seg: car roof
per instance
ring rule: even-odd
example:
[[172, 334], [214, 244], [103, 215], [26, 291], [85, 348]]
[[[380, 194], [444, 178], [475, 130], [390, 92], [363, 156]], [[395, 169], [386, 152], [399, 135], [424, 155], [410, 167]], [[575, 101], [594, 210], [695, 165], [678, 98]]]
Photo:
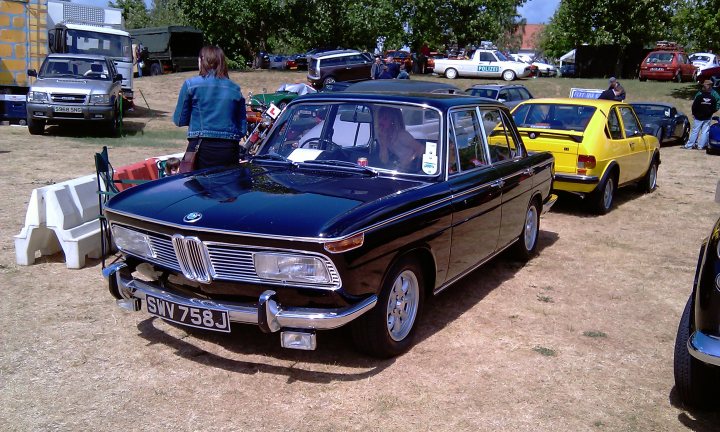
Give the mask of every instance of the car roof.
[[80, 59], [95, 60], [104, 61], [108, 60], [106, 56], [89, 54], [83, 54], [61, 53], [52, 53], [47, 55], [47, 58], [61, 58]]
[[675, 106], [673, 105], [668, 103], [649, 101], [637, 101], [633, 102], [628, 103], [633, 106], [640, 105], [653, 105], [666, 107], [671, 108]]
[[499, 89], [504, 88], [521, 87], [526, 88], [524, 85], [520, 84], [505, 84], [495, 83], [492, 83], [488, 84], [475, 84], [471, 87], [466, 90], [467, 91], [473, 89]]
[[343, 49], [345, 50], [336, 50], [326, 51], [314, 54], [310, 57], [321, 58], [327, 58], [340, 57], [346, 55], [357, 54], [361, 54], [361, 52], [357, 50]]
[[386, 103], [390, 102], [399, 103], [413, 103], [425, 105], [442, 110], [446, 110], [456, 106], [479, 105], [507, 108], [502, 104], [494, 100], [484, 98], [474, 97], [462, 94], [409, 93], [396, 94], [388, 95], [387, 93], [373, 92], [360, 93], [347, 90], [344, 92], [333, 92], [308, 94], [295, 99], [294, 103], [297, 101], [329, 101], [356, 100], [380, 103]]
[[560, 104], [584, 106], [592, 106], [609, 109], [613, 106], [618, 105], [630, 105], [626, 103], [612, 100], [596, 99], [574, 98], [538, 98], [534, 99], [530, 99], [522, 102], [519, 105], [536, 104], [540, 105], [545, 104]]
[[346, 91], [351, 92], [386, 92], [393, 93], [402, 92], [431, 93], [464, 94], [462, 90], [452, 84], [439, 82], [418, 80], [368, 80], [352, 84], [347, 87]]

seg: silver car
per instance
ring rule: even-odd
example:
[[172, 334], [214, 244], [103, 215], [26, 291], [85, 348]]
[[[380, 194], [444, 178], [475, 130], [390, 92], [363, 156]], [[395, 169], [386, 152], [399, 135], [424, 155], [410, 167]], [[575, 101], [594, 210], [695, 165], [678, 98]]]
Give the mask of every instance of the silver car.
[[28, 70], [28, 75], [37, 78], [31, 86], [27, 96], [27, 120], [29, 132], [33, 135], [39, 135], [43, 133], [46, 124], [53, 124], [75, 122], [93, 122], [102, 123], [111, 135], [116, 134], [119, 127], [122, 100], [121, 89], [122, 75], [118, 73], [112, 60], [102, 56], [71, 54], [51, 54], [46, 57], [39, 71]]

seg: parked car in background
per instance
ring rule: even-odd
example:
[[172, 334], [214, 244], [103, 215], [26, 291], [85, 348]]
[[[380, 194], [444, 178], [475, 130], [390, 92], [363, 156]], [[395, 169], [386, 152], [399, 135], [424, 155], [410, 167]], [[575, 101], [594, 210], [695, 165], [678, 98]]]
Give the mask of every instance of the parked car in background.
[[387, 50], [384, 54], [383, 58], [387, 58], [387, 56], [393, 56], [393, 61], [401, 65], [404, 65], [409, 74], [412, 70], [413, 64], [413, 60], [411, 52], [400, 50]]
[[437, 52], [430, 52], [430, 56], [427, 58], [426, 73], [432, 73], [434, 70], [435, 64], [435, 60], [438, 59], [442, 59], [447, 58], [445, 54]]
[[643, 128], [631, 105], [615, 101], [588, 99], [557, 98], [553, 99], [532, 99], [521, 103], [512, 110], [513, 116], [527, 148], [531, 151], [551, 151], [556, 158], [553, 189], [587, 197], [592, 208], [598, 215], [611, 211], [617, 187], [637, 183], [648, 193], [655, 189], [660, 161], [659, 142], [654, 136], [642, 134]]
[[558, 72], [557, 67], [551, 64], [545, 59], [537, 58], [531, 62], [531, 65], [535, 67], [537, 71], [537, 76], [541, 76], [550, 77], [556, 76]]
[[720, 117], [716, 116], [713, 116], [712, 119], [715, 123], [712, 123], [709, 129], [709, 138], [708, 145], [706, 148], [706, 154], [720, 154]]
[[674, 43], [670, 42], [659, 42], [656, 46], [657, 49], [649, 53], [642, 62], [640, 66], [639, 77], [639, 81], [654, 80], [660, 80], [681, 82], [695, 80], [698, 72], [696, 67], [691, 63], [681, 47]]
[[720, 90], [720, 66], [712, 67], [704, 69], [700, 71], [697, 77], [698, 82], [702, 82], [706, 80], [710, 80], [714, 82], [714, 87], [716, 91]]
[[667, 143], [679, 144], [684, 145], [689, 136], [690, 128], [690, 123], [688, 117], [671, 104], [652, 102], [634, 102], [630, 103], [641, 122], [644, 132], [655, 136], [659, 141], [661, 145]]
[[38, 71], [28, 69], [28, 75], [37, 78], [31, 86], [27, 96], [27, 124], [30, 135], [42, 135], [47, 124], [95, 123], [104, 125], [110, 135], [115, 135], [118, 131], [122, 109], [121, 84], [123, 77], [118, 73], [113, 60], [105, 56], [74, 54], [55, 54], [47, 55]]
[[321, 88], [325, 85], [333, 83], [337, 81], [345, 81], [352, 82], [370, 79], [370, 71], [373, 60], [370, 54], [361, 52], [356, 50], [339, 50], [337, 51], [328, 51], [313, 55], [309, 58], [307, 78], [310, 83], [316, 88]]
[[129, 33], [137, 43], [141, 43], [144, 48], [141, 54], [142, 68], [142, 76], [150, 75], [155, 76], [165, 73], [198, 70], [197, 58], [204, 44], [204, 37], [203, 32], [193, 27], [181, 26], [167, 26], [161, 27], [130, 29]]
[[314, 88], [304, 83], [285, 83], [278, 87], [278, 89], [273, 93], [249, 94], [248, 100], [248, 104], [253, 111], [264, 112], [271, 103], [282, 109], [286, 108], [287, 104], [299, 96], [317, 92]]
[[[315, 350], [319, 331], [349, 325], [356, 348], [376, 357], [395, 357], [411, 347], [429, 295], [438, 294], [505, 249], [513, 252], [519, 261], [531, 258], [538, 250], [540, 217], [557, 199], [550, 193], [553, 162], [550, 152], [527, 153], [506, 106], [463, 95], [431, 94], [352, 93], [348, 91], [311, 94], [292, 101], [278, 118], [258, 153], [240, 167], [207, 169], [170, 177], [131, 188], [111, 198], [103, 210], [122, 258], [102, 271], [119, 306], [131, 311], [144, 310], [159, 319], [202, 330], [230, 333], [234, 324], [256, 324], [263, 332], [276, 333], [283, 348]], [[410, 138], [381, 142], [380, 129], [400, 126], [397, 132]]]
[[[293, 65], [294, 63], [294, 69], [296, 70], [307, 70], [307, 67], [308, 63], [307, 58], [305, 54], [295, 54], [289, 57], [288, 64], [290, 64], [291, 60]], [[290, 69], [293, 69], [291, 66]]]
[[485, 49], [477, 49], [469, 52], [467, 58], [459, 59], [436, 59], [434, 63], [434, 73], [445, 76], [449, 79], [454, 79], [460, 77], [472, 77], [501, 78], [506, 81], [512, 81], [518, 78], [524, 78], [530, 75], [531, 71], [530, 65], [526, 63], [510, 60], [501, 52], [497, 50]]
[[287, 60], [287, 56], [281, 55], [271, 54], [270, 56], [269, 69], [283, 70], [286, 69]]
[[559, 70], [559, 75], [562, 77], [576, 77], [576, 71], [575, 64], [573, 63], [568, 63], [563, 65], [562, 65]]
[[524, 85], [518, 84], [496, 84], [477, 84], [465, 90], [465, 92], [473, 96], [477, 96], [496, 100], [511, 108], [525, 100], [532, 99], [533, 97], [531, 93]]
[[691, 63], [700, 71], [711, 67], [715, 67], [720, 66], [720, 63], [716, 54], [712, 53], [692, 53], [688, 58]]
[[[720, 217], [709, 231], [709, 235], [702, 241], [690, 294], [679, 322], [674, 349], [674, 377], [677, 394], [683, 403], [696, 407], [705, 407], [717, 402], [718, 376], [720, 369]], [[714, 196], [720, 197], [720, 185]]]

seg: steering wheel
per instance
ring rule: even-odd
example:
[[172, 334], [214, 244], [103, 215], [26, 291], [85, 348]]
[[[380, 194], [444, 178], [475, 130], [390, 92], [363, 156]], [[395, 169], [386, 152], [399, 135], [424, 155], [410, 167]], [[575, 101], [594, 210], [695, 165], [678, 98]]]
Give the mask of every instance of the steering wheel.
[[342, 146], [336, 143], [331, 140], [326, 138], [315, 137], [309, 139], [301, 144], [298, 148], [320, 149], [321, 150], [331, 151], [342, 150]]

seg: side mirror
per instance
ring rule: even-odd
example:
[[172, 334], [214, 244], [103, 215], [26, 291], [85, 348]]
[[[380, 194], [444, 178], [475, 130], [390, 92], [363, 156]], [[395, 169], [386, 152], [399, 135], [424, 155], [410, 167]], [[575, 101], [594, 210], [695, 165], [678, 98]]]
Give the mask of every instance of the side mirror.
[[669, 108], [668, 108], [664, 110], [664, 116], [667, 117], [672, 117], [671, 109]]
[[34, 69], [28, 69], [27, 72], [28, 76], [33, 77], [37, 77], [37, 71]]
[[677, 117], [677, 109], [673, 107], [671, 107], [670, 110], [670, 117], [672, 118]]
[[124, 79], [122, 75], [123, 74], [116, 74], [113, 80], [115, 82], [120, 82]]
[[503, 103], [507, 101], [506, 100], [505, 98], [499, 98], [498, 101], [499, 102]]

